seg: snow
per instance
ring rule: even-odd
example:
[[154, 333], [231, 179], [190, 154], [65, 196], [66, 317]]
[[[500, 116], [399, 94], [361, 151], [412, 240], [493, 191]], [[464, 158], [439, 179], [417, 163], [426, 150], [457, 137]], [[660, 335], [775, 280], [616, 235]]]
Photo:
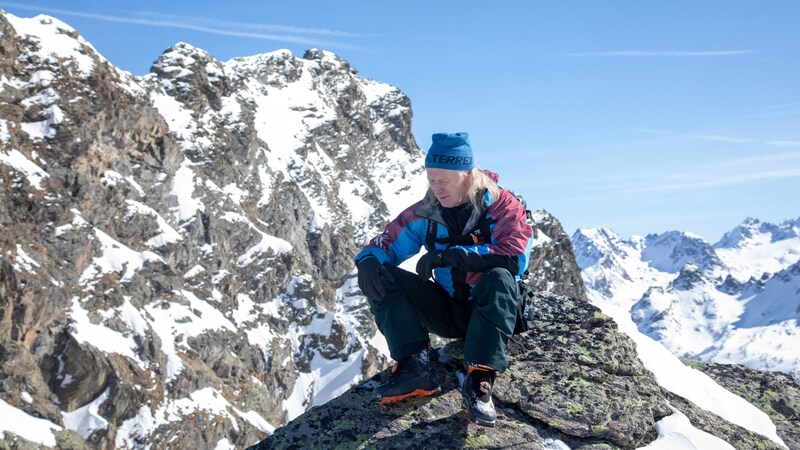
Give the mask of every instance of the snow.
[[369, 218], [374, 212], [374, 208], [363, 199], [371, 192], [366, 183], [359, 179], [353, 178], [354, 179], [343, 180], [339, 183], [338, 190], [339, 196], [347, 206], [351, 218], [353, 222], [358, 228], [362, 228], [366, 225]]
[[0, 163], [5, 164], [22, 173], [27, 179], [29, 184], [38, 190], [42, 190], [41, 182], [50, 176], [40, 167], [26, 157], [16, 149], [0, 151]]
[[42, 140], [54, 138], [57, 132], [53, 126], [62, 123], [66, 117], [63, 112], [57, 105], [53, 105], [41, 111], [47, 117], [43, 120], [34, 122], [24, 122], [20, 124], [23, 131], [28, 134], [32, 140]]
[[336, 119], [335, 111], [323, 99], [323, 95], [314, 84], [314, 78], [308, 70], [309, 61], [295, 60], [300, 66], [300, 79], [278, 88], [270, 89], [264, 84], [255, 80], [247, 80], [247, 96], [253, 99], [257, 107], [255, 112], [254, 123], [257, 134], [268, 146], [269, 165], [273, 168], [287, 170], [292, 162], [297, 156], [295, 150], [305, 146], [309, 132], [322, 124]]
[[657, 235], [651, 235], [646, 237], [641, 253], [641, 260], [648, 263], [651, 267], [662, 272], [677, 273], [687, 264], [692, 264], [705, 269], [716, 256], [711, 247], [705, 240], [695, 235], [673, 231]]
[[35, 274], [34, 267], [40, 267], [40, 264], [24, 252], [23, 248], [20, 244], [16, 244], [16, 252], [17, 254], [15, 260], [14, 269], [19, 272], [22, 272], [22, 269], [32, 274]]
[[155, 218], [161, 233], [149, 239], [145, 244], [151, 247], [159, 247], [182, 240], [182, 236], [173, 228], [168, 223], [159, 213], [152, 208], [144, 204], [137, 201], [128, 199], [126, 203], [128, 206], [128, 212], [126, 215], [126, 220], [131, 218], [135, 214], [150, 216]]
[[247, 322], [257, 319], [257, 315], [253, 313], [256, 305], [248, 295], [240, 293], [236, 295], [237, 309], [232, 312], [232, 317], [239, 327]]
[[[11, 137], [8, 128], [8, 123], [6, 120], [0, 119], [0, 143], [7, 144], [9, 143]], [[2, 80], [0, 80], [0, 84], [2, 84]]]
[[148, 328], [148, 323], [139, 310], [132, 305], [130, 296], [124, 296], [124, 300], [122, 304], [118, 309], [120, 318], [121, 321], [126, 324], [127, 328], [137, 335], [140, 336], [144, 336]]
[[174, 291], [174, 295], [179, 296], [188, 301], [188, 305], [176, 302], [164, 302], [152, 303], [145, 306], [145, 310], [150, 318], [149, 322], [153, 330], [159, 337], [162, 343], [161, 349], [167, 357], [167, 381], [171, 381], [177, 377], [183, 369], [184, 365], [179, 353], [180, 349], [188, 349], [188, 338], [197, 336], [208, 330], [226, 329], [232, 331], [236, 331], [236, 327], [217, 309], [206, 301], [200, 299], [188, 290]]
[[23, 391], [20, 396], [21, 399], [25, 402], [29, 404], [30, 404], [33, 402], [33, 398], [32, 397], [28, 392], [24, 391]]
[[115, 186], [122, 180], [126, 181], [136, 190], [140, 197], [144, 197], [145, 193], [141, 186], [130, 176], [125, 177], [117, 172], [110, 170], [106, 170], [101, 177], [101, 182], [106, 186]]
[[27, 440], [44, 446], [55, 447], [56, 441], [54, 433], [63, 430], [62, 427], [47, 420], [34, 417], [0, 399], [0, 428], [0, 433], [6, 431], [19, 436]]
[[272, 332], [269, 325], [264, 323], [244, 331], [250, 344], [257, 347], [261, 350], [264, 360], [265, 366], [269, 366], [272, 350], [272, 341], [277, 335]]
[[658, 437], [655, 441], [644, 447], [639, 450], [733, 450], [734, 447], [717, 437], [693, 427], [691, 423], [687, 417], [676, 409], [671, 406], [673, 414], [662, 419], [656, 423], [655, 428], [658, 433]]
[[134, 417], [123, 422], [118, 429], [115, 441], [116, 448], [138, 448], [136, 438], [143, 438], [148, 436], [157, 429], [159, 424], [154, 416], [150, 406], [146, 405], [142, 405], [137, 413]]
[[711, 281], [702, 278], [691, 289], [683, 290], [675, 287], [674, 283], [665, 289], [659, 288], [649, 289], [642, 299], [631, 308], [631, 315], [641, 331], [657, 339], [674, 353], [681, 356], [694, 356], [718, 344], [719, 340], [729, 331], [729, 324], [733, 322], [742, 314], [743, 306], [735, 297], [718, 291]]
[[48, 61], [57, 65], [63, 65], [59, 60], [65, 58], [74, 61], [81, 76], [88, 77], [94, 69], [95, 64], [93, 58], [88, 55], [93, 55], [102, 61], [105, 61], [88, 42], [83, 39], [73, 28], [61, 21], [52, 17], [41, 15], [31, 18], [20, 18], [6, 12], [5, 16], [19, 35], [36, 42], [38, 47], [37, 51], [29, 51], [31, 55], [43, 61]]
[[744, 297], [744, 312], [734, 325], [739, 328], [749, 328], [770, 325], [788, 320], [800, 320], [800, 261], [768, 280], [760, 291], [749, 297]]
[[361, 78], [359, 83], [359, 87], [364, 95], [366, 99], [367, 104], [379, 103], [385, 97], [393, 93], [400, 94], [400, 91], [394, 86], [373, 80]]
[[260, 414], [256, 412], [251, 410], [246, 412], [243, 412], [238, 409], [234, 407], [233, 410], [241, 417], [255, 427], [264, 432], [271, 434], [275, 432], [275, 427], [265, 420]]
[[772, 236], [768, 234], [758, 236], [742, 247], [736, 248], [716, 248], [716, 253], [729, 269], [735, 278], [743, 282], [748, 280], [752, 277], [758, 279], [765, 273], [774, 274], [784, 269], [790, 265], [800, 260], [800, 237], [792, 238], [775, 242], [770, 242]]
[[242, 110], [241, 105], [236, 97], [228, 96], [230, 97], [222, 97], [222, 105], [219, 114], [224, 117], [228, 123], [234, 123], [241, 119], [240, 118]]
[[258, 167], [258, 176], [261, 186], [261, 196], [257, 204], [260, 207], [268, 205], [270, 200], [270, 197], [272, 193], [272, 179], [271, 175], [267, 172], [267, 167], [262, 165]]
[[104, 392], [91, 402], [69, 413], [61, 412], [66, 429], [67, 428], [77, 432], [86, 440], [94, 430], [104, 429], [108, 426], [108, 421], [100, 415], [98, 411], [100, 406], [108, 399], [110, 392], [110, 388], [107, 388]]
[[331, 360], [318, 355], [312, 360], [311, 365], [314, 385], [316, 389], [314, 396], [313, 405], [315, 406], [324, 404], [342, 394], [348, 390], [350, 386], [360, 381], [363, 377], [361, 368], [366, 351], [362, 349], [355, 353], [351, 353], [345, 362], [339, 359]]
[[228, 439], [226, 438], [222, 438], [224, 439], [219, 440], [215, 446], [214, 445], [214, 450], [234, 450], [236, 447], [232, 445]]
[[133, 250], [121, 243], [115, 240], [101, 230], [94, 228], [95, 237], [100, 241], [102, 253], [101, 256], [93, 258], [92, 264], [89, 265], [80, 276], [80, 283], [92, 289], [97, 278], [103, 274], [108, 273], [115, 273], [123, 272], [120, 282], [125, 282], [131, 280], [135, 273], [143, 267], [145, 263], [152, 261], [163, 261], [158, 255], [150, 251], [138, 252]]
[[150, 96], [153, 105], [159, 112], [165, 120], [168, 126], [170, 131], [178, 137], [184, 149], [187, 149], [187, 142], [191, 140], [196, 131], [196, 125], [192, 116], [192, 111], [184, 107], [179, 101], [172, 97], [163, 93], [153, 92]]
[[[102, 323], [92, 323], [88, 312], [81, 306], [81, 302], [77, 296], [72, 298], [72, 306], [70, 310], [71, 327], [70, 333], [78, 343], [90, 345], [104, 352], [112, 354], [116, 353], [130, 358], [137, 362], [140, 367], [144, 368], [144, 364], [139, 358], [135, 352], [138, 347], [133, 336], [113, 330]], [[138, 331], [143, 331], [144, 328], [139, 320], [132, 320], [131, 324], [135, 326]], [[132, 313], [128, 309], [128, 314]]]
[[242, 200], [250, 194], [247, 191], [243, 190], [238, 186], [234, 183], [230, 183], [222, 189], [236, 204], [241, 204]]
[[571, 448], [561, 440], [548, 438], [544, 440], [544, 450], [571, 450]]
[[204, 411], [208, 413], [218, 415], [228, 419], [233, 424], [234, 429], [238, 431], [238, 427], [237, 422], [233, 415], [227, 410], [230, 404], [218, 390], [209, 387], [192, 392], [189, 397], [169, 401], [167, 405], [159, 408], [157, 417], [161, 416], [166, 418], [168, 422], [178, 421], [196, 411]]
[[386, 151], [382, 159], [376, 161], [372, 173], [383, 174], [374, 180], [380, 190], [380, 197], [384, 202], [389, 210], [388, 217], [393, 219], [408, 207], [423, 198], [428, 187], [427, 178], [420, 155], [408, 153], [399, 148]]
[[190, 279], [203, 272], [207, 270], [200, 264], [194, 266], [186, 272], [183, 276], [186, 279]]
[[748, 328], [738, 328], [731, 331], [718, 343], [705, 353], [699, 355], [700, 360], [731, 364], [743, 364], [753, 367], [759, 367], [765, 370], [775, 370], [791, 374], [800, 379], [800, 373], [798, 361], [800, 357], [800, 323], [796, 320], [788, 320], [777, 324]]
[[174, 176], [172, 194], [177, 198], [178, 206], [172, 210], [178, 223], [194, 218], [197, 211], [205, 211], [205, 207], [199, 199], [193, 198], [195, 183], [195, 174], [191, 167], [191, 164], [188, 160], [184, 160]]
[[261, 234], [262, 238], [260, 242], [249, 249], [242, 255], [237, 258], [237, 264], [243, 267], [250, 265], [253, 262], [261, 255], [267, 253], [280, 254], [292, 252], [292, 245], [288, 242], [282, 239], [264, 233], [256, 229]]

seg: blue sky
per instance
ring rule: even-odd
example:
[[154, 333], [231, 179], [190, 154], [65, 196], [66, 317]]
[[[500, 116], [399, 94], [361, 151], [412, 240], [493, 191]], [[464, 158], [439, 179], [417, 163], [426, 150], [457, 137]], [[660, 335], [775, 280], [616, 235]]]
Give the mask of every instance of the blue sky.
[[300, 57], [308, 47], [335, 51], [364, 76], [398, 86], [412, 99], [414, 134], [423, 150], [430, 145], [430, 134], [439, 131], [469, 131], [479, 166], [499, 172], [501, 184], [524, 195], [532, 209], [548, 209], [571, 234], [577, 227], [608, 226], [624, 236], [676, 230], [695, 232], [713, 243], [748, 216], [775, 223], [800, 216], [800, 1], [616, 1], [396, 2], [362, 1], [233, 2], [183, 1], [160, 2], [56, 1], [0, 2], [0, 8], [24, 18], [43, 12], [69, 23], [115, 65], [142, 76], [163, 50], [180, 41], [205, 49], [221, 60], [287, 48]]

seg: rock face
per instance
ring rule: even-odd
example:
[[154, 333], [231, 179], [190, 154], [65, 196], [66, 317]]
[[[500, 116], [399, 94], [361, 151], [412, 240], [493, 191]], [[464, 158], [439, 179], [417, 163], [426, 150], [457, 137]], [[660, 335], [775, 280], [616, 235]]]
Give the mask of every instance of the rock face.
[[425, 186], [421, 153], [411, 134], [410, 100], [394, 87], [357, 76], [348, 63], [329, 52], [309, 51], [302, 59], [282, 51], [223, 62], [186, 43], [167, 49], [143, 78], [117, 70], [72, 28], [50, 16], [22, 19], [0, 12], [0, 205], [0, 394], [4, 402], [46, 429], [26, 438], [47, 446], [79, 436], [93, 448], [139, 447], [232, 448], [251, 444], [311, 406], [334, 397], [342, 387], [369, 376], [386, 365], [386, 357], [374, 347], [375, 326], [365, 312], [366, 303], [354, 284], [352, 256], [389, 216], [421, 196]]
[[536, 238], [529, 265], [530, 277], [529, 283], [535, 291], [552, 293], [586, 300], [583, 281], [580, 268], [576, 262], [575, 254], [569, 237], [565, 232], [559, 221], [545, 210], [540, 210], [533, 214], [534, 227], [536, 231]]

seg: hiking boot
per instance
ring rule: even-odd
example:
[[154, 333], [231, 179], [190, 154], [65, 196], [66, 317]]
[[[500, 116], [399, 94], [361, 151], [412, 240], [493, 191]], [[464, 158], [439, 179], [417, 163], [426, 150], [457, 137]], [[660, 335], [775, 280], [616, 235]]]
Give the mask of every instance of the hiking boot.
[[478, 365], [471, 365], [467, 368], [469, 372], [462, 387], [462, 395], [464, 407], [469, 416], [469, 420], [478, 425], [494, 427], [496, 422], [496, 412], [492, 398], [493, 384], [496, 377], [496, 373], [494, 369], [488, 366]]
[[411, 397], [430, 396], [438, 393], [441, 387], [430, 378], [428, 349], [402, 359], [393, 365], [389, 379], [374, 390], [379, 403], [384, 405], [398, 402]]

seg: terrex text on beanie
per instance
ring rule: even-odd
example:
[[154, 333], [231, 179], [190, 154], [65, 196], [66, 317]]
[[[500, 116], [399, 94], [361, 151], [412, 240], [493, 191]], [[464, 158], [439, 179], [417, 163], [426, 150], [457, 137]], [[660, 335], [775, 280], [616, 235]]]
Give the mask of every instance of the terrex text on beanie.
[[436, 133], [432, 135], [432, 144], [427, 154], [425, 161], [425, 167], [452, 170], [468, 171], [475, 167], [472, 149], [467, 132], [457, 132], [455, 133]]

